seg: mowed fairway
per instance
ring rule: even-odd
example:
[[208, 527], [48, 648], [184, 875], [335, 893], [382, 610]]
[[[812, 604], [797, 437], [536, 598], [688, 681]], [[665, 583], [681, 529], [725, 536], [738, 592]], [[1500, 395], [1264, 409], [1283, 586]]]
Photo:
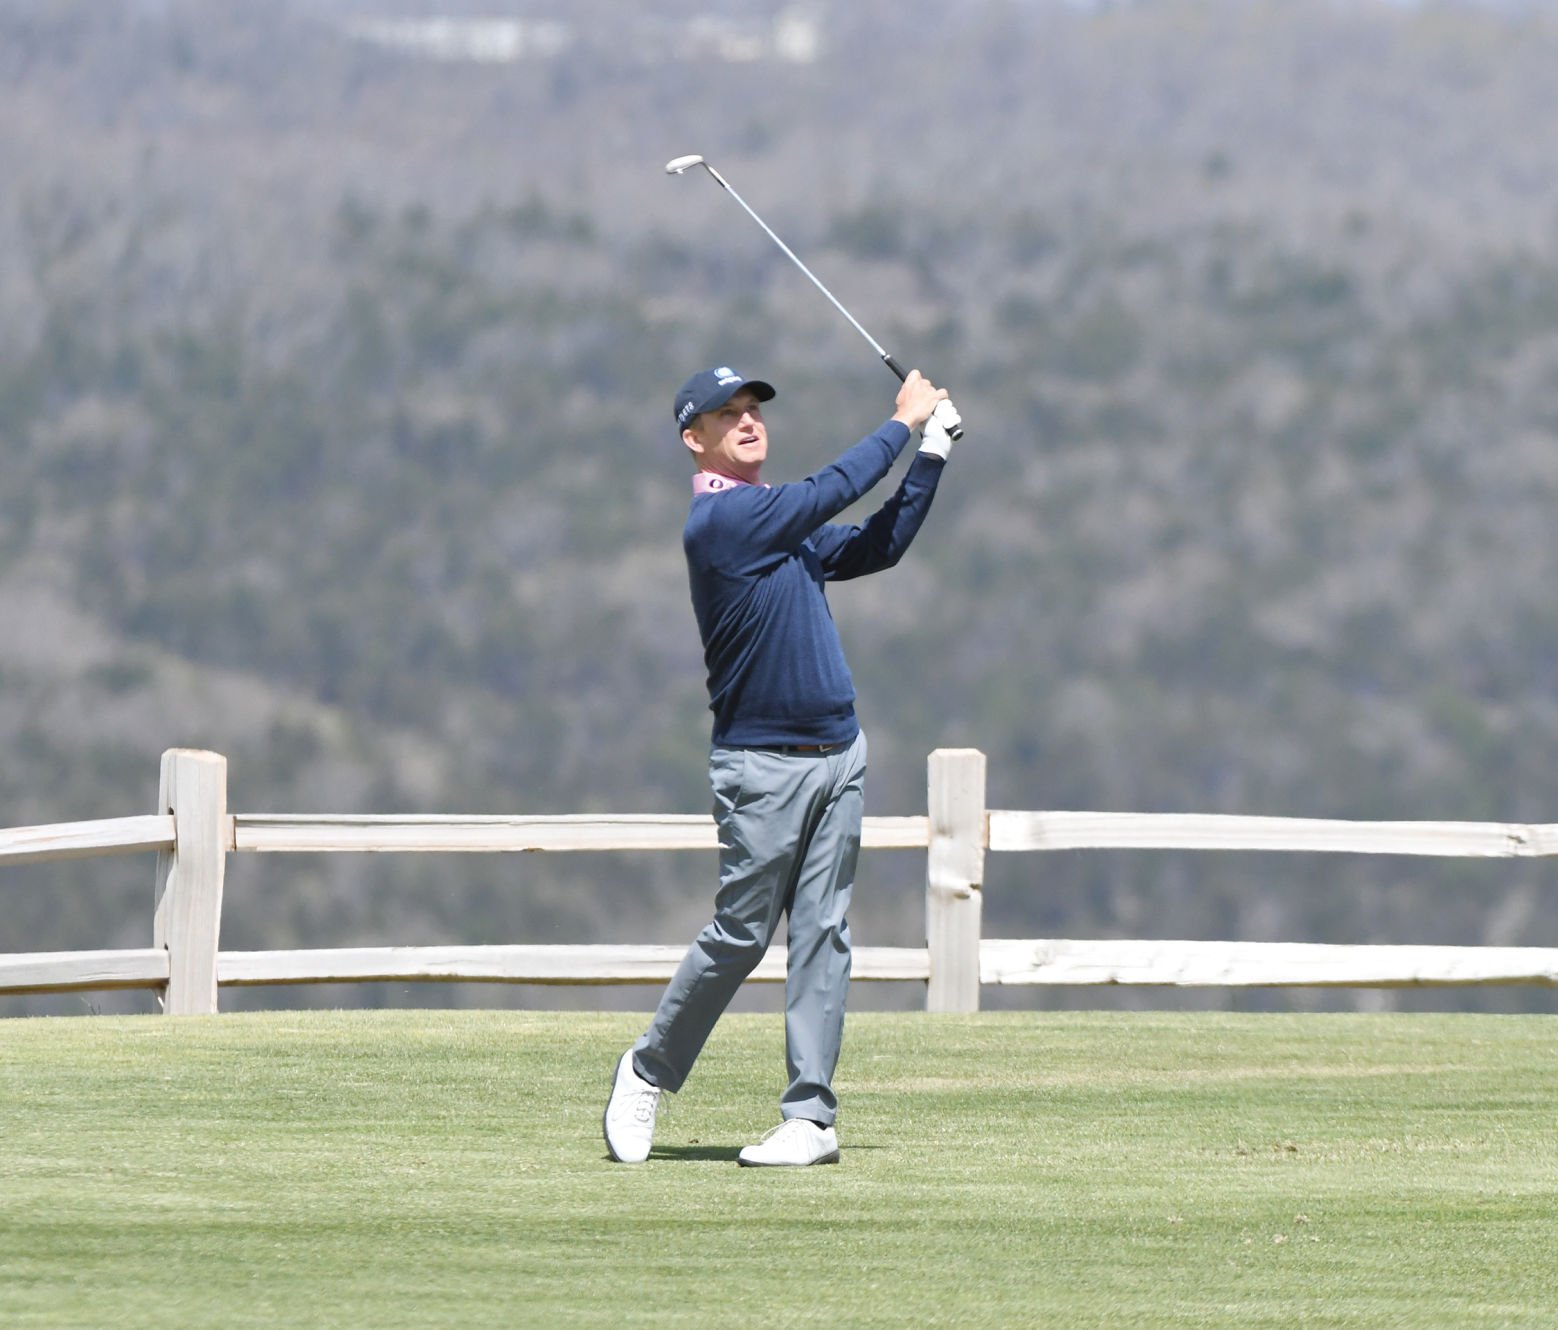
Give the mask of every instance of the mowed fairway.
[[861, 1014], [851, 1018], [840, 1079], [842, 1164], [797, 1172], [738, 1169], [735, 1152], [774, 1122], [784, 1060], [777, 1016], [727, 1016], [684, 1093], [667, 1100], [652, 1160], [637, 1167], [610, 1164], [600, 1141], [600, 1115], [613, 1063], [644, 1021], [627, 1014], [403, 1012], [240, 1015], [187, 1019], [90, 1017], [0, 1022], [0, 1325], [21, 1327], [750, 1327], [1543, 1327], [1558, 1319], [1558, 1017], [1153, 1014]]

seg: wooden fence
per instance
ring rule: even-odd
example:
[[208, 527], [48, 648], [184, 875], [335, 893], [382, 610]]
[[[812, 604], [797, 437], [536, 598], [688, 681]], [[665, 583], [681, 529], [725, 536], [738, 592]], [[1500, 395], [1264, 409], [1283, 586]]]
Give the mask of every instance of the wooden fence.
[[[477, 981], [559, 985], [664, 983], [680, 961], [685, 945], [524, 945], [343, 948], [258, 952], [220, 951], [219, 936], [226, 860], [231, 853], [334, 852], [536, 852], [716, 849], [715, 827], [708, 816], [366, 816], [233, 814], [227, 811], [225, 757], [179, 748], [163, 754], [157, 814], [0, 831], [0, 866], [134, 852], [157, 854], [152, 945], [146, 948], [0, 955], [0, 994], [156, 989], [168, 1014], [215, 1014], [220, 987], [368, 981]], [[858, 981], [924, 981], [929, 1011], [977, 1011], [981, 985], [1388, 986], [1490, 984], [1558, 984], [1558, 949], [1180, 941], [987, 939], [980, 936], [985, 853], [1100, 848], [1331, 852], [1470, 857], [1547, 856], [1558, 852], [1558, 826], [1449, 822], [1366, 822], [1257, 816], [1001, 811], [985, 807], [985, 756], [977, 750], [951, 749], [929, 755], [926, 816], [865, 818], [864, 849], [921, 849], [927, 853], [925, 947], [859, 947], [853, 973]], [[751, 976], [758, 981], [783, 980], [785, 952], [776, 946]]]

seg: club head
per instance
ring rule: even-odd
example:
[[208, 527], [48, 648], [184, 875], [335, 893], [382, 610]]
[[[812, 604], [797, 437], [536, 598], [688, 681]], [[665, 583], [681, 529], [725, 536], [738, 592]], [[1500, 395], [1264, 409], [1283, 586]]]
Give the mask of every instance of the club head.
[[668, 162], [664, 168], [667, 174], [679, 175], [696, 166], [705, 164], [704, 159], [701, 155], [687, 155], [675, 158]]

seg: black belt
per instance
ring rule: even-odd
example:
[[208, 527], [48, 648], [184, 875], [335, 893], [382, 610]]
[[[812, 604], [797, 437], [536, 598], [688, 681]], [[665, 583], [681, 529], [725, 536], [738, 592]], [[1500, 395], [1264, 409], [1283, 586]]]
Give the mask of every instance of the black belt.
[[842, 743], [834, 744], [816, 744], [782, 745], [775, 746], [771, 751], [783, 753], [823, 753], [844, 747]]

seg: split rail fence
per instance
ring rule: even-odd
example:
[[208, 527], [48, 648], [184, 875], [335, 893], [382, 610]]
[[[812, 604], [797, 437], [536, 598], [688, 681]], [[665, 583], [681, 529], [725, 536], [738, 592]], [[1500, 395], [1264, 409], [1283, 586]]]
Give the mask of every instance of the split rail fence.
[[[685, 815], [439, 816], [255, 815], [227, 811], [226, 758], [211, 752], [175, 748], [163, 754], [157, 814], [0, 830], [0, 866], [139, 852], [157, 855], [152, 943], [148, 948], [0, 955], [0, 994], [155, 989], [167, 1014], [216, 1014], [221, 987], [348, 982], [476, 981], [552, 985], [651, 984], [667, 981], [682, 956], [684, 945], [552, 945], [408, 946], [250, 952], [219, 950], [225, 864], [232, 853], [335, 852], [518, 852], [715, 850], [716, 832], [710, 817]], [[944, 749], [929, 755], [926, 815], [864, 819], [863, 849], [922, 849], [926, 854], [925, 947], [858, 947], [853, 958], [857, 981], [924, 981], [929, 1012], [977, 1011], [982, 985], [1355, 986], [1558, 984], [1558, 948], [1255, 943], [1234, 941], [1008, 940], [980, 936], [985, 854], [1106, 848], [1367, 853], [1490, 858], [1558, 855], [1558, 826], [1455, 822], [1374, 822], [1258, 816], [990, 810], [985, 805], [986, 756], [976, 749]], [[751, 976], [758, 982], [783, 980], [786, 953], [776, 946]]]

